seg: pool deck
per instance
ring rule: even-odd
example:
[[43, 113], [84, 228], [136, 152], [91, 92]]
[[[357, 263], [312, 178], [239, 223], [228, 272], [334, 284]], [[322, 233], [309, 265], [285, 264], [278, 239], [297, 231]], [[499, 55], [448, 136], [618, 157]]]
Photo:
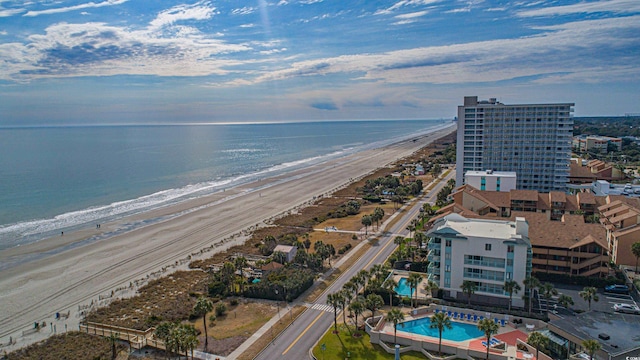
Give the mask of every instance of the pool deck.
[[[425, 289], [424, 291], [424, 287], [427, 283], [429, 281], [425, 278], [423, 278], [418, 286], [416, 290], [418, 295], [414, 295], [413, 298], [424, 299], [431, 298], [431, 295], [426, 293]], [[400, 281], [400, 279], [409, 277], [405, 274], [401, 273], [395, 273], [394, 271], [393, 278], [398, 284]], [[402, 296], [409, 296], [407, 295], [399, 295]]]
[[[490, 348], [491, 354], [499, 354], [503, 355], [505, 359], [535, 360], [535, 356], [531, 357], [531, 355], [517, 349], [518, 340], [525, 343], [529, 333], [518, 329], [514, 328], [512, 324], [507, 322], [504, 326], [499, 326], [498, 333], [492, 336], [507, 345], [505, 349]], [[442, 339], [442, 347], [453, 347], [464, 350], [485, 353], [487, 349], [482, 343], [486, 341], [485, 336], [462, 341], [454, 341]], [[401, 326], [398, 326], [397, 337], [409, 340], [415, 342], [437, 344], [439, 343], [439, 338], [402, 331]], [[405, 309], [405, 322], [420, 319], [427, 317], [431, 317], [434, 313], [430, 312], [420, 315], [412, 316], [412, 309]], [[382, 334], [394, 336], [394, 328], [393, 323], [386, 322], [378, 331]], [[454, 322], [477, 325], [477, 322], [457, 319], [450, 319]], [[504, 315], [493, 313], [494, 317], [504, 318]]]

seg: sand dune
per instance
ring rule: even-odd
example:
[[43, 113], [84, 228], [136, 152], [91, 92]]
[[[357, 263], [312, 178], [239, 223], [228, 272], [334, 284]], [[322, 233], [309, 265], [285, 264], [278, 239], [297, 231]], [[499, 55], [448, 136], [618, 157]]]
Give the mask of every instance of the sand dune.
[[[176, 264], [184, 266], [188, 263], [187, 257], [208, 249], [202, 256], [209, 256], [214, 251], [221, 251], [244, 240], [239, 233], [291, 209], [312, 201], [314, 196], [330, 193], [353, 178], [358, 178], [409, 154], [453, 130], [449, 128], [421, 137], [419, 141], [410, 140], [379, 149], [366, 151], [277, 177], [235, 188], [203, 198], [164, 208], [123, 220], [116, 224], [103, 224], [100, 229], [90, 229], [0, 253], [0, 262], [41, 253], [62, 246], [68, 246], [100, 232], [108, 232], [126, 222], [182, 212], [186, 214], [49, 256], [21, 264], [0, 272], [0, 343], [7, 344], [10, 335], [17, 344], [2, 348], [9, 351], [49, 336], [55, 324], [57, 333], [64, 331], [65, 323], [69, 330], [76, 330], [82, 312], [91, 305], [106, 304], [114, 291], [114, 297], [134, 295], [136, 286], [129, 288], [130, 283], [141, 285], [150, 273], [157, 276], [174, 269]], [[22, 335], [32, 327], [35, 321], [48, 323], [45, 328], [36, 333]], [[54, 313], [71, 313], [68, 319], [54, 320]]]

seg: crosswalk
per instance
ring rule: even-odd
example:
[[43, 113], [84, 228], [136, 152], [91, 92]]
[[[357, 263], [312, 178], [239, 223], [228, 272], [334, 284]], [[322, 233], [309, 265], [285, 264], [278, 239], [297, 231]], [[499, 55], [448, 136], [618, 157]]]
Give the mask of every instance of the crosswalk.
[[334, 309], [332, 306], [324, 304], [312, 304], [314, 305], [310, 308], [312, 309], [322, 311], [334, 313]]

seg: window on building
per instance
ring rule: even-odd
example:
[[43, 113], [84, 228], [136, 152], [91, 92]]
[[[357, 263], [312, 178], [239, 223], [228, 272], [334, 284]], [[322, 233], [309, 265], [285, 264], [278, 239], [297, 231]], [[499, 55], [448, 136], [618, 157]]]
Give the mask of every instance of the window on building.
[[508, 245], [508, 253], [513, 253], [514, 251], [514, 245]]
[[451, 272], [451, 266], [449, 265], [445, 265], [445, 272]]
[[485, 244], [485, 250], [487, 251], [491, 251], [491, 244]]
[[446, 242], [445, 246], [447, 247], [451, 247], [451, 240], [446, 240]]

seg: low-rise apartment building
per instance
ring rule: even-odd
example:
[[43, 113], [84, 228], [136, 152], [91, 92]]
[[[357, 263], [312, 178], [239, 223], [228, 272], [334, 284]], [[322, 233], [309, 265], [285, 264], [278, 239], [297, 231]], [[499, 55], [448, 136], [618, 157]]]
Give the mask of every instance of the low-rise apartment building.
[[[529, 227], [525, 219], [518, 217], [514, 221], [504, 220], [474, 219], [466, 218], [458, 214], [449, 214], [438, 219], [426, 234], [429, 238], [429, 249], [428, 258], [430, 262], [428, 269], [429, 278], [437, 283], [444, 293], [444, 297], [466, 301], [466, 296], [461, 289], [464, 280], [476, 282], [477, 288], [470, 301], [477, 303], [508, 306], [510, 295], [503, 290], [505, 281], [514, 280], [524, 289], [522, 282], [531, 272], [531, 244], [528, 237]], [[513, 296], [513, 306], [524, 307], [524, 302], [521, 296]]]
[[440, 209], [440, 215], [434, 218], [433, 222], [449, 213], [457, 213], [467, 217], [486, 218], [525, 218], [529, 224], [529, 237], [532, 248], [532, 271], [573, 276], [588, 276], [603, 277], [608, 275], [609, 249], [606, 230], [598, 223], [586, 223], [585, 218], [590, 216], [594, 219], [598, 214], [598, 205], [606, 202], [607, 197], [596, 197], [590, 193], [581, 193], [570, 195], [560, 192], [540, 193], [528, 190], [514, 190], [508, 193], [484, 191], [465, 185], [457, 190], [453, 195], [454, 203]]
[[620, 196], [608, 197], [610, 201], [598, 208], [600, 212], [600, 221], [604, 226], [606, 230], [606, 237], [608, 249], [611, 255], [611, 259], [615, 264], [620, 265], [635, 266], [636, 259], [631, 250], [632, 243], [640, 242], [640, 201], [636, 198], [628, 198]]
[[622, 147], [622, 138], [617, 138], [604, 136], [594, 135], [581, 135], [573, 137], [572, 146], [575, 150], [583, 151], [598, 150], [604, 153], [608, 153], [608, 150], [621, 151]]

